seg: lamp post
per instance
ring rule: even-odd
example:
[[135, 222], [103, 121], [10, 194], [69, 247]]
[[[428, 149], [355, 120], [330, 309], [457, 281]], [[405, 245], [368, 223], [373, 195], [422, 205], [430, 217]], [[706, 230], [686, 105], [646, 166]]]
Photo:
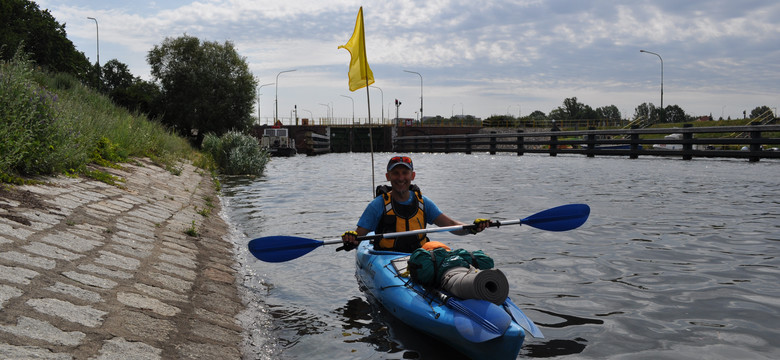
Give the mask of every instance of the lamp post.
[[640, 50], [641, 53], [646, 53], [650, 54], [655, 55], [660, 59], [661, 65], [661, 88], [660, 92], [661, 104], [661, 120], [663, 121], [664, 117], [663, 96], [663, 60], [661, 56], [659, 54], [652, 52], [644, 50]]
[[355, 121], [354, 114], [354, 100], [349, 96], [343, 95], [339, 95], [341, 96], [350, 99], [352, 102], [352, 124], [354, 124], [354, 119]]
[[279, 72], [276, 77], [276, 83], [275, 81], [276, 86], [275, 103], [275, 113], [274, 117], [275, 121], [274, 125], [276, 125], [276, 121], [278, 121], [278, 84], [279, 80], [278, 79], [280, 74], [284, 73], [296, 71], [298, 69], [295, 69], [291, 70], [287, 70]]
[[259, 123], [261, 118], [260, 113], [260, 96], [261, 94], [259, 92], [262, 87], [267, 86], [273, 85], [276, 83], [267, 83], [269, 84], [264, 84], [259, 86], [258, 89], [257, 99], [258, 105], [257, 113], [258, 115], [258, 121]]
[[311, 111], [304, 109], [302, 109], [300, 110], [305, 111], [309, 113], [310, 115], [311, 125], [315, 124], [314, 123], [313, 113]]
[[423, 112], [423, 78], [421, 74], [417, 72], [406, 70], [402, 70], [405, 72], [416, 74], [420, 77], [421, 89], [420, 104], [421, 102], [420, 109], [420, 113], [419, 111], [421, 124], [422, 124]]
[[383, 104], [384, 106], [383, 94], [383, 90], [380, 88], [376, 86], [372, 85], [371, 87], [375, 88], [379, 90], [381, 95], [381, 123], [384, 123], [384, 109]]
[[318, 104], [324, 106], [327, 108], [326, 114], [326, 118], [329, 120], [330, 120], [331, 114], [330, 105], [321, 103]]
[[92, 20], [95, 21], [96, 27], [96, 36], [97, 54], [97, 64], [100, 65], [99, 56], [99, 28], [97, 19], [92, 17], [87, 17], [87, 18]]

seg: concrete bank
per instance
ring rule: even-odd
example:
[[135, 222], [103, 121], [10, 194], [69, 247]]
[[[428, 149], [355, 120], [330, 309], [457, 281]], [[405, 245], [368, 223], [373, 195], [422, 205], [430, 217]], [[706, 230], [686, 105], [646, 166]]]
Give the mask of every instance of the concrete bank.
[[234, 247], [227, 237], [227, 226], [219, 215], [220, 202], [209, 175], [190, 165], [184, 165], [180, 175], [174, 175], [142, 158], [120, 170], [103, 169], [125, 180], [121, 188], [89, 179], [60, 177], [44, 179], [47, 184], [20, 186], [0, 190], [0, 359], [241, 359], [242, 328], [236, 317], [244, 308], [237, 289]]

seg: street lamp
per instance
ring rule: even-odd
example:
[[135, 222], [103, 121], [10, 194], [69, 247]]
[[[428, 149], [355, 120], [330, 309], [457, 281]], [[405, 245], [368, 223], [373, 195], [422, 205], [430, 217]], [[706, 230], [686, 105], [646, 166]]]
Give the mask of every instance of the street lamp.
[[416, 74], [420, 77], [421, 86], [421, 90], [420, 103], [421, 101], [420, 110], [420, 119], [422, 122], [423, 114], [423, 78], [421, 74], [417, 72], [406, 70], [402, 70], [405, 72]]
[[354, 100], [349, 96], [343, 95], [339, 95], [346, 98], [349, 98], [352, 102], [352, 124], [356, 123], [353, 121], [355, 120], [354, 115]]
[[661, 102], [661, 120], [663, 121], [664, 110], [663, 103], [663, 60], [661, 56], [659, 54], [652, 52], [644, 50], [640, 50], [641, 53], [646, 53], [655, 55], [660, 58], [661, 66], [661, 88], [660, 92]]
[[99, 31], [98, 22], [96, 18], [91, 17], [87, 17], [87, 18], [95, 21], [96, 27], [96, 34], [97, 54], [97, 64], [100, 65], [99, 56]]
[[276, 121], [278, 121], [278, 84], [279, 80], [278, 79], [280, 74], [284, 73], [296, 71], [298, 69], [295, 69], [291, 70], [287, 70], [279, 72], [276, 77], [276, 83], [275, 81], [276, 86], [275, 103], [275, 121], [274, 125], [276, 125]]
[[326, 118], [328, 118], [328, 120], [330, 120], [331, 114], [330, 105], [321, 103], [318, 104], [327, 107]]
[[310, 125], [314, 125], [314, 120], [313, 113], [311, 111], [304, 109], [302, 109], [300, 110], [305, 111], [309, 113], [310, 115], [310, 121], [311, 121]]
[[264, 84], [259, 86], [258, 89], [257, 99], [258, 105], [258, 110], [257, 108], [258, 114], [258, 121], [259, 123], [261, 118], [260, 113], [260, 92], [259, 92], [262, 87], [267, 86], [273, 85], [276, 83], [267, 83], [269, 84]]
[[383, 94], [383, 90], [380, 88], [376, 86], [372, 85], [371, 87], [375, 88], [379, 90], [380, 90], [381, 96], [381, 115], [382, 113], [381, 123], [384, 123], [384, 110], [383, 103], [384, 105]]

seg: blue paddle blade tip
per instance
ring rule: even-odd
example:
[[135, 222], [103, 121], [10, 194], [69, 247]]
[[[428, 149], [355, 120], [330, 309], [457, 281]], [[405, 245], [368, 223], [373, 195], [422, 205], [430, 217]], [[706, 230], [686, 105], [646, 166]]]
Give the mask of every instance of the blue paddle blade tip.
[[566, 231], [574, 229], [580, 226], [586, 222], [589, 216], [590, 208], [587, 204], [568, 204], [542, 211], [521, 220], [522, 224], [531, 226], [540, 229], [550, 231]]
[[306, 254], [318, 247], [323, 245], [323, 241], [300, 237], [290, 236], [271, 236], [253, 239], [248, 244], [248, 248], [251, 254], [260, 260], [268, 262], [284, 262], [295, 259]]

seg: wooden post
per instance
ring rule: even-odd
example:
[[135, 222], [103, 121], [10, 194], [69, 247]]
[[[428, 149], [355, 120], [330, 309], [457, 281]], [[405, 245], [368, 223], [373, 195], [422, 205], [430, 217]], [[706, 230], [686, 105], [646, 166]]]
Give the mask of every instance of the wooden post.
[[[750, 131], [750, 137], [752, 141], [749, 147], [751, 154], [749, 158], [749, 162], [757, 162], [760, 160], [760, 156], [757, 155], [758, 152], [762, 151], [761, 145], [759, 141], [761, 138], [761, 132], [757, 130], [752, 130], [754, 131]], [[752, 122], [750, 126], [757, 126], [761, 124], [758, 122]]]
[[[524, 155], [524, 136], [518, 136], [516, 142], [517, 140], [517, 156], [521, 156]], [[525, 131], [521, 130], [516, 130], [519, 135], [523, 133]]]
[[445, 138], [444, 141], [445, 141], [444, 146], [444, 153], [446, 154], [450, 153], [450, 140], [449, 138]]
[[[630, 136], [630, 148], [631, 152], [630, 155], [630, 159], [636, 159], [638, 158], [639, 140], [639, 134], [633, 133]], [[632, 124], [631, 129], [637, 129], [638, 127], [637, 125], [633, 125]]]
[[[591, 133], [587, 135], [587, 147], [586, 151], [587, 157], [594, 157], [595, 143], [596, 135]], [[596, 130], [596, 128], [594, 127], [588, 127], [588, 130]]]
[[[491, 136], [490, 139], [490, 148], [489, 150], [491, 155], [495, 155], [497, 151], [496, 138], [495, 136]], [[496, 134], [496, 132], [495, 131], [491, 131], [491, 134]]]
[[472, 148], [471, 137], [470, 135], [466, 135], [465, 142], [466, 140], [466, 154], [471, 154], [472, 152]]
[[[693, 148], [691, 142], [693, 138], [693, 133], [685, 132], [683, 135], [683, 142], [682, 146], [683, 150], [683, 155], [682, 160], [691, 160], [693, 156], [692, 157], [692, 152]], [[683, 128], [690, 128], [694, 126], [691, 124], [683, 124]]]

